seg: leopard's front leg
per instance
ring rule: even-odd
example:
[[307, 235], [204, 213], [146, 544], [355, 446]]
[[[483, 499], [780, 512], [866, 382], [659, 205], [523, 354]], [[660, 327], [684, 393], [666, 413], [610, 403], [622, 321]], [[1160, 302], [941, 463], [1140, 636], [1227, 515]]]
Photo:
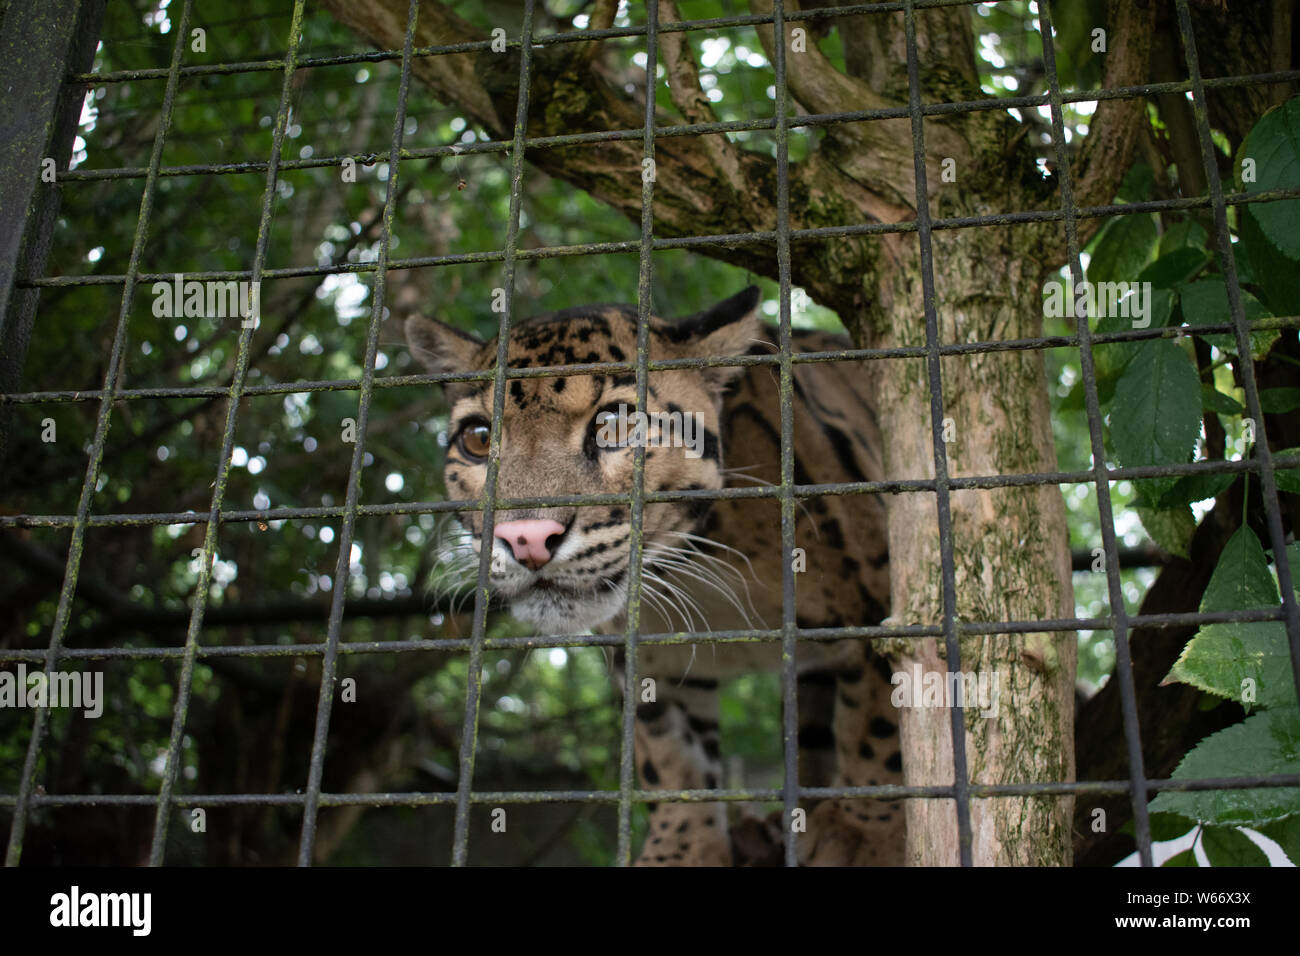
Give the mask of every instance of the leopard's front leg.
[[[636, 711], [635, 752], [639, 780], [643, 789], [672, 791], [692, 789], [717, 789], [721, 781], [718, 690], [717, 680], [663, 677], [655, 679], [656, 701], [639, 704]], [[729, 866], [733, 864], [725, 806], [721, 803], [659, 802], [650, 805], [649, 833], [635, 865], [644, 866]]]

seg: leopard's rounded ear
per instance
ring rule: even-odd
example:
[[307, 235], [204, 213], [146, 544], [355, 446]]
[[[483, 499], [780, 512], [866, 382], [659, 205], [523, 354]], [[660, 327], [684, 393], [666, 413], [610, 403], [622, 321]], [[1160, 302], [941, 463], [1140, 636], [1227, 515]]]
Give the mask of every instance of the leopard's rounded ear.
[[404, 328], [407, 342], [412, 354], [429, 372], [437, 374], [476, 371], [475, 360], [484, 343], [470, 334], [440, 322], [416, 316], [406, 318]]
[[[703, 357], [726, 357], [744, 355], [756, 344], [762, 341], [762, 323], [757, 310], [761, 297], [758, 285], [751, 286], [704, 311], [683, 319], [670, 328], [668, 335], [669, 339], [682, 347], [685, 355]], [[703, 370], [706, 377], [719, 386], [729, 383], [744, 371], [741, 366], [710, 368]]]

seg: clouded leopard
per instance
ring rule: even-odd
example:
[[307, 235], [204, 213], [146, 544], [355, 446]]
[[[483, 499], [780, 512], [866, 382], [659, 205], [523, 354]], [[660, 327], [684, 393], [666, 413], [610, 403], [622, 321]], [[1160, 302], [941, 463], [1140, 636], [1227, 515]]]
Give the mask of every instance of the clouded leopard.
[[[779, 502], [769, 498], [649, 503], [645, 505], [641, 633], [780, 628], [782, 565]], [[648, 372], [644, 484], [646, 491], [778, 485], [780, 478], [780, 424], [776, 365], [661, 370]], [[515, 616], [546, 634], [622, 631], [627, 599], [630, 517], [626, 504], [496, 512], [490, 587]], [[636, 413], [636, 377], [631, 372], [514, 379], [507, 385], [498, 484], [498, 498], [630, 492], [633, 482], [633, 442], [603, 440]], [[799, 642], [800, 783], [859, 786], [902, 782], [896, 718], [889, 701], [889, 667], [858, 641]], [[712, 789], [722, 785], [718, 682], [745, 671], [780, 667], [780, 644], [640, 645], [637, 680], [654, 678], [657, 699], [637, 706], [636, 765], [644, 789]], [[888, 613], [886, 506], [879, 495], [831, 495], [802, 499], [797, 512], [797, 542], [807, 566], [796, 576], [799, 627], [879, 623]], [[814, 362], [794, 365], [794, 480], [800, 486], [881, 478], [881, 439], [872, 409], [872, 363]], [[512, 326], [507, 354], [512, 368], [629, 361], [636, 355], [637, 310], [628, 306], [592, 305], [533, 317]], [[776, 332], [758, 319], [759, 290], [753, 286], [707, 310], [679, 321], [650, 318], [650, 359], [776, 353]], [[812, 811], [799, 858], [812, 863], [896, 863], [902, 860], [902, 812], [895, 803], [829, 800]], [[733, 853], [724, 803], [653, 803], [649, 833], [637, 862], [652, 865], [731, 865]], [[444, 481], [450, 498], [476, 500], [484, 487], [493, 401], [492, 381], [445, 384], [450, 410]], [[405, 330], [413, 355], [434, 374], [494, 369], [498, 348], [439, 322], [411, 316]], [[826, 333], [795, 330], [795, 351], [841, 350], [848, 342]], [[457, 516], [473, 543], [464, 553], [476, 568], [483, 514], [468, 510]], [[672, 442], [671, 423], [696, 427], [694, 441]]]

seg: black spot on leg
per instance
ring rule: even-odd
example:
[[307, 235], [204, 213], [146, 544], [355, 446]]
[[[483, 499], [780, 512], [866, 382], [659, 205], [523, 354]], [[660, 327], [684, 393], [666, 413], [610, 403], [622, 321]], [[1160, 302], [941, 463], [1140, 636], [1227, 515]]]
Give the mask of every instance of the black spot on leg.
[[637, 706], [636, 711], [637, 719], [648, 723], [657, 721], [662, 717], [666, 710], [666, 704], [659, 701], [644, 703]]
[[553, 381], [553, 390], [555, 393], [559, 393], [563, 391], [567, 381], [563, 378], [558, 378]]
[[[798, 676], [797, 680], [800, 686], [829, 688], [835, 685], [835, 676], [826, 672], [809, 672]], [[808, 619], [797, 619], [797, 625], [801, 628], [815, 628], [819, 625]]]
[[859, 756], [863, 759], [870, 760], [874, 758], [874, 750], [869, 743], [863, 741], [859, 747]]
[[710, 772], [711, 773], [706, 773], [704, 780], [705, 784], [705, 789], [718, 789], [718, 780], [716, 775]]
[[676, 832], [680, 834], [685, 832], [689, 827], [689, 820], [684, 820], [677, 829]]
[[902, 763], [901, 752], [896, 752], [888, 758], [885, 763], [885, 768], [893, 772], [900, 772], [902, 769]]
[[719, 742], [716, 738], [708, 737], [702, 741], [702, 745], [705, 755], [712, 760], [716, 760], [720, 759], [720, 749]]
[[708, 678], [700, 678], [684, 677], [679, 682], [681, 686], [692, 689], [707, 690], [716, 690], [719, 685], [718, 679]]
[[822, 750], [834, 748], [834, 733], [824, 725], [810, 725], [800, 728], [798, 735], [798, 747], [806, 749]]
[[652, 785], [658, 783], [660, 779], [656, 769], [651, 761], [648, 759], [643, 763], [642, 770], [643, 776], [646, 782]]
[[887, 682], [892, 683], [893, 669], [888, 660], [881, 656], [873, 656], [872, 664], [880, 676]]
[[688, 724], [691, 730], [699, 734], [704, 734], [718, 730], [719, 726], [718, 722], [688, 714]]
[[882, 717], [874, 717], [871, 722], [869, 728], [871, 735], [880, 738], [887, 738], [891, 737], [896, 733], [897, 729], [896, 725], [892, 722]]

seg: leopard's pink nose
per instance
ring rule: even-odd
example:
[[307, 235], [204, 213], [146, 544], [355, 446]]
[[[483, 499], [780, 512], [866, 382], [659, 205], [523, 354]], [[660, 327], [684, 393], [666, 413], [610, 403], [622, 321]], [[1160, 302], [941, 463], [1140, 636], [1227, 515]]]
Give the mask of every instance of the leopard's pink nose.
[[[552, 556], [551, 549], [559, 544], [559, 540], [565, 533], [567, 528], [559, 522], [547, 519], [530, 519], [505, 522], [495, 526], [493, 533], [510, 546], [516, 559], [531, 570], [536, 570], [548, 563]], [[551, 539], [557, 539], [552, 545]]]

